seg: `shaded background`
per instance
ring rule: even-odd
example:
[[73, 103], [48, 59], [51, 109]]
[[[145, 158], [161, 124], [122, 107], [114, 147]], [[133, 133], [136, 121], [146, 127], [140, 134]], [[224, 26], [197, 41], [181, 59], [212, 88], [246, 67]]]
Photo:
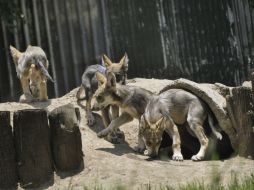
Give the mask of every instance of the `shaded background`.
[[88, 65], [99, 63], [101, 54], [106, 53], [116, 62], [127, 52], [130, 60], [128, 78], [138, 77], [175, 79], [183, 77], [199, 82], [219, 82], [229, 85], [240, 85], [243, 81], [248, 79], [250, 71], [253, 65], [254, 53], [254, 5], [253, 0], [7, 0], [0, 0], [0, 14], [1, 18], [0, 35], [0, 102], [9, 101], [17, 101], [22, 92], [19, 80], [16, 75], [15, 67], [10, 56], [9, 48], [10, 44], [24, 52], [28, 44], [41, 46], [45, 51], [50, 62], [50, 73], [57, 82], [53, 83], [48, 82], [49, 94], [50, 98], [61, 96], [80, 85], [82, 73]]

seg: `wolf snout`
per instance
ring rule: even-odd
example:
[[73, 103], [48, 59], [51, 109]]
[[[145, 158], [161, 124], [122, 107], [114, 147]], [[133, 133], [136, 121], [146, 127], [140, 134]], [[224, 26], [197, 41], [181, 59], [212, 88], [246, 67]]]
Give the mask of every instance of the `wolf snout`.
[[149, 156], [151, 158], [155, 158], [159, 155], [154, 151], [150, 151], [146, 150], [144, 151], [144, 155]]

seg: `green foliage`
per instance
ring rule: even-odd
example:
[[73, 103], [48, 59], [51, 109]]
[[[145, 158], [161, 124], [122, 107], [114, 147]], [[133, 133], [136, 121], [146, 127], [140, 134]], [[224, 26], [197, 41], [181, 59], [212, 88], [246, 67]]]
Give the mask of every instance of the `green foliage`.
[[[221, 185], [221, 180], [219, 175], [215, 174], [216, 175], [212, 178], [212, 182], [209, 184], [205, 184], [204, 182], [200, 181], [194, 181], [190, 183], [188, 183], [184, 185], [180, 185], [178, 188], [174, 188], [168, 185], [160, 185], [160, 188], [156, 187], [149, 183], [149, 184], [144, 185], [140, 186], [141, 187], [137, 189], [144, 190], [254, 190], [254, 176], [253, 174], [249, 177], [240, 180], [237, 176], [238, 175], [233, 175], [231, 180], [229, 184], [226, 186]], [[88, 187], [86, 186], [81, 187], [83, 188], [72, 186], [67, 189], [69, 190], [81, 189], [88, 190], [107, 190], [108, 188], [102, 187], [104, 186], [99, 184], [95, 183], [97, 184]], [[110, 188], [112, 190], [129, 190], [129, 188], [125, 186], [118, 184], [116, 185], [112, 185]]]

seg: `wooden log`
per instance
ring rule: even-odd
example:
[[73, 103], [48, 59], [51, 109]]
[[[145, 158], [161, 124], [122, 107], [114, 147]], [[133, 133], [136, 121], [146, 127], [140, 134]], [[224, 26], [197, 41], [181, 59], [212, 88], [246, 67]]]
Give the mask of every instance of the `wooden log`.
[[251, 73], [251, 79], [252, 93], [252, 101], [254, 105], [254, 68], [253, 71]]
[[68, 104], [57, 108], [50, 112], [49, 119], [50, 126], [51, 132], [51, 139], [52, 149], [55, 167], [59, 175], [63, 174], [66, 175], [73, 174], [73, 172], [79, 172], [84, 168], [82, 147], [81, 134], [79, 129], [80, 113], [78, 108], [74, 108], [73, 104]]
[[237, 87], [232, 89], [232, 94], [228, 97], [227, 98], [227, 105], [229, 112], [229, 116], [232, 122], [234, 120], [233, 124], [237, 134], [236, 139], [238, 143], [238, 148], [237, 150], [239, 155], [245, 157], [254, 158], [254, 151], [253, 147], [254, 141], [254, 134], [252, 129], [254, 120], [254, 118], [252, 110], [253, 109], [252, 104], [252, 92], [250, 88], [246, 87]]
[[16, 189], [17, 187], [17, 173], [16, 166], [15, 151], [13, 138], [12, 131], [10, 124], [10, 112], [8, 111], [0, 111], [0, 189]]
[[53, 165], [51, 151], [50, 147], [49, 130], [48, 124], [47, 115], [46, 111], [41, 109], [27, 109], [14, 112], [13, 124], [14, 122], [14, 137], [17, 157], [19, 178], [21, 187], [28, 188], [36, 188], [53, 181]]

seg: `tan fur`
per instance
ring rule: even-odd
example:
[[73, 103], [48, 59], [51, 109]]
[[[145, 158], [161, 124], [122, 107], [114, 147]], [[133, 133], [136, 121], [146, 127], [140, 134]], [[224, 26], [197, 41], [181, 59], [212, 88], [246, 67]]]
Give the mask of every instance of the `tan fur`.
[[103, 61], [105, 66], [106, 67], [108, 72], [119, 73], [121, 73], [123, 69], [126, 69], [124, 68], [125, 66], [127, 70], [128, 69], [128, 65], [125, 65], [126, 59], [128, 59], [126, 52], [125, 54], [121, 59], [119, 63], [112, 63], [112, 61], [105, 55], [102, 56]]
[[[117, 117], [113, 120], [111, 122], [107, 128], [98, 133], [98, 137], [104, 137], [112, 133], [122, 125], [133, 120], [133, 118], [140, 119], [140, 117], [144, 112], [147, 103], [152, 93], [148, 91], [141, 88], [124, 85], [116, 84], [115, 79], [116, 81], [114, 74], [111, 72], [109, 72], [106, 77], [99, 75], [98, 80], [100, 81], [99, 86], [94, 96], [95, 102], [102, 108], [109, 106], [116, 106], [120, 108], [122, 113], [119, 117]], [[105, 81], [106, 78], [106, 83]]]
[[[15, 64], [18, 76], [20, 79], [23, 93], [24, 94], [20, 96], [20, 102], [31, 102], [35, 100], [38, 100], [43, 101], [48, 100], [47, 89], [47, 83], [46, 85], [47, 80], [46, 75], [45, 77], [41, 70], [36, 68], [35, 64], [31, 64], [30, 67], [26, 68], [22, 68], [24, 72], [18, 72], [19, 67], [23, 67], [20, 62], [21, 57], [25, 54], [25, 52], [21, 52], [12, 46], [10, 46], [10, 49], [13, 60]], [[48, 66], [48, 64], [46, 64], [46, 69]], [[31, 47], [30, 45], [27, 47]]]

